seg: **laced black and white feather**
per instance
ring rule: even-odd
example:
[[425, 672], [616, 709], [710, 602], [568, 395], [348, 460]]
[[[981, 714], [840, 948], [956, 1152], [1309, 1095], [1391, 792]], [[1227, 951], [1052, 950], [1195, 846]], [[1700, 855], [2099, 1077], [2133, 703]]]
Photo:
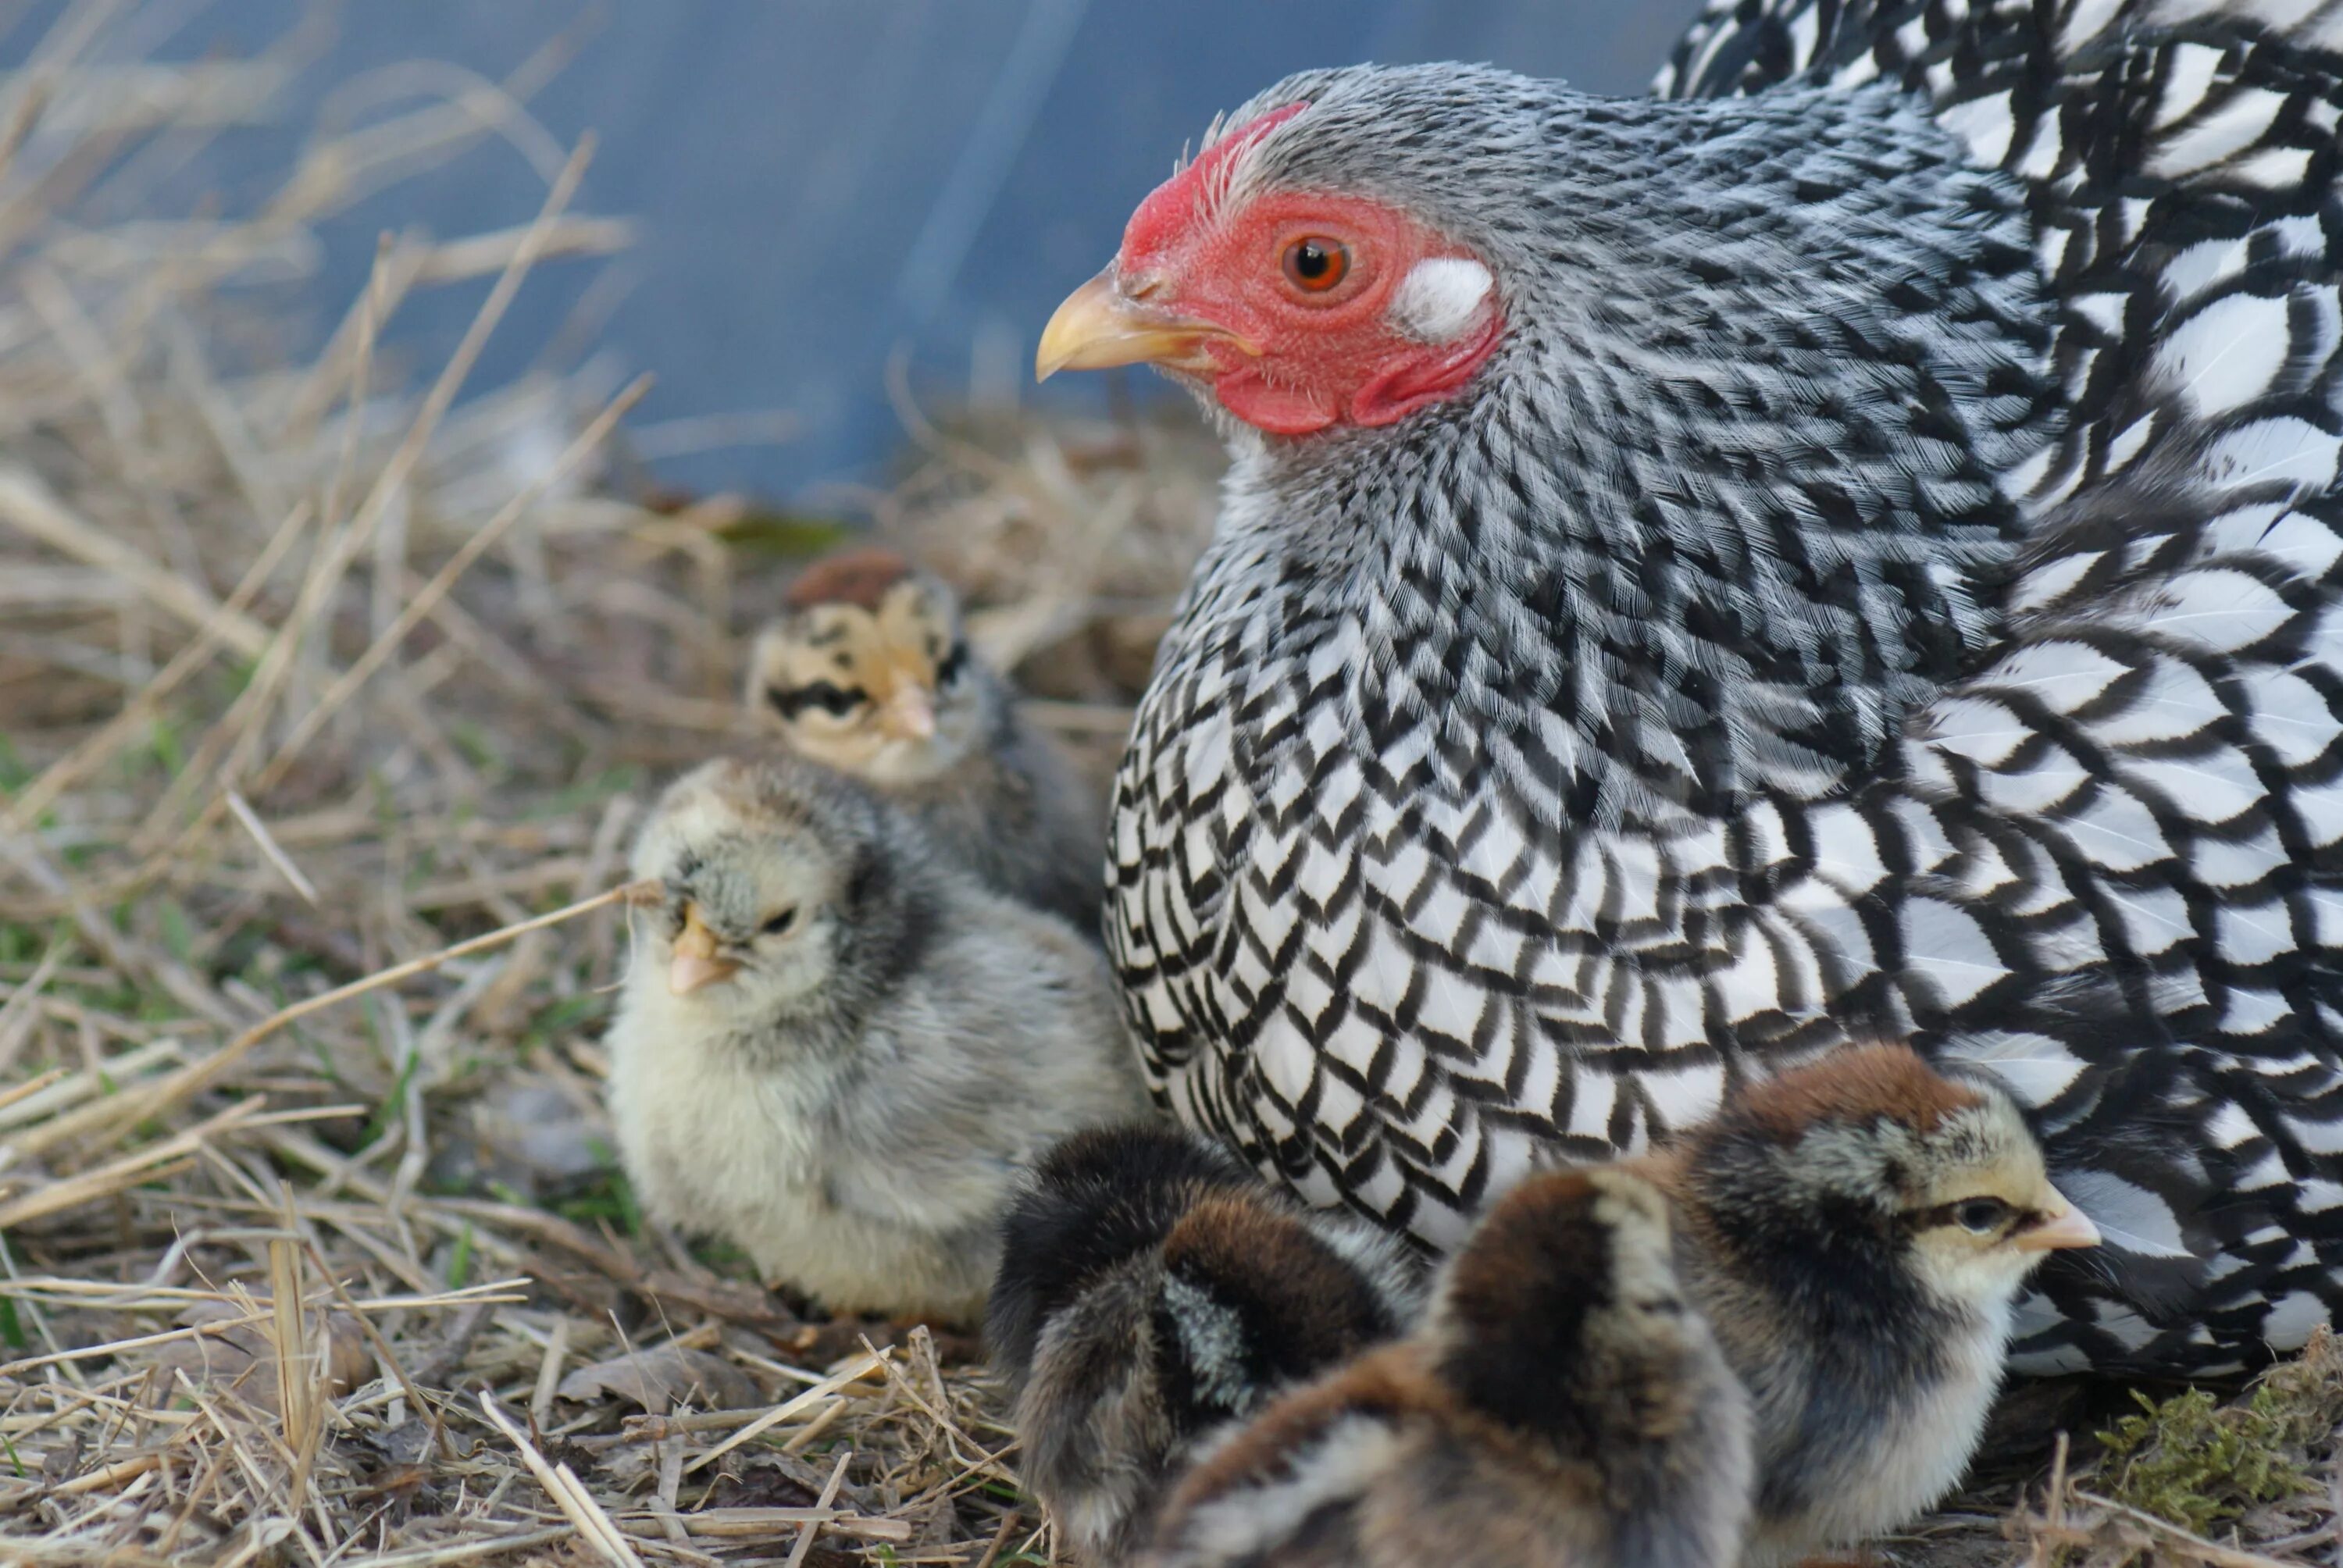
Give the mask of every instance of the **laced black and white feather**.
[[2212, 1369], [2301, 1342], [2343, 1292], [2343, 311], [2342, 68], [2323, 12], [2285, 25], [2273, 6], [1747, 3], [1713, 9], [1660, 84], [1690, 102], [1606, 101], [1473, 67], [1365, 68], [1293, 78], [1231, 116], [1312, 101], [1235, 162], [1230, 196], [1269, 186], [1335, 187], [1405, 206], [1492, 262], [1508, 336], [1468, 397], [1390, 428], [1274, 443], [1241, 431], [1220, 527], [1161, 656], [1117, 786], [1108, 927], [1133, 1020], [1172, 1105], [1317, 1201], [1341, 1201], [1443, 1248], [1484, 1200], [1536, 1163], [1629, 1149], [1702, 1117], [1745, 1076], [1845, 1040], [1885, 1035], [1994, 1064], [2036, 1110], [2057, 1179], [2111, 1243], [2042, 1282], [2022, 1349], [2035, 1364]]

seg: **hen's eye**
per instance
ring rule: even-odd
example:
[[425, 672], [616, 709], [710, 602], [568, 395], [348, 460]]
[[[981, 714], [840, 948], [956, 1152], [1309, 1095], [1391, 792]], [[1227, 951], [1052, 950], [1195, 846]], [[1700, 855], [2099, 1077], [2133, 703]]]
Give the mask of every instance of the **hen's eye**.
[[970, 656], [970, 651], [966, 641], [956, 642], [936, 668], [936, 678], [939, 686], [948, 686], [955, 682], [965, 670]]
[[1312, 236], [1292, 242], [1285, 249], [1282, 265], [1285, 275], [1294, 286], [1309, 293], [1323, 293], [1339, 285], [1347, 274], [1349, 264], [1348, 249], [1336, 240]]
[[772, 935], [784, 934], [793, 927], [798, 917], [798, 910], [795, 906], [781, 910], [764, 921], [761, 929], [764, 934]]
[[1955, 1220], [1964, 1228], [1976, 1234], [1989, 1234], [2000, 1228], [2012, 1214], [2012, 1206], [2001, 1200], [1990, 1197], [1971, 1199], [1959, 1203], [1955, 1211]]

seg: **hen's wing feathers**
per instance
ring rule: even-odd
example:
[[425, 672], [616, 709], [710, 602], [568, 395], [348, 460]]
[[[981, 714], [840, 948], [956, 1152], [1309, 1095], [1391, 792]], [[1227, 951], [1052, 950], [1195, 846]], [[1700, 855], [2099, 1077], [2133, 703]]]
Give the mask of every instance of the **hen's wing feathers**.
[[[2026, 186], [2040, 267], [2058, 307], [2056, 360], [2071, 417], [2066, 447], [2036, 479], [2054, 498], [2091, 485], [2145, 455], [2177, 425], [2196, 427], [2207, 459], [2228, 480], [2281, 477], [2318, 491], [2335, 483], [2343, 325], [2336, 285], [2342, 276], [2343, 57], [2318, 41], [2343, 42], [2343, 6], [2329, 3], [2282, 29], [2262, 18], [2302, 6], [2261, 0], [2224, 7], [2070, 0], [2063, 6], [1840, 4], [1840, 0], [1746, 0], [1713, 8], [1679, 46], [1660, 90], [1679, 96], [1743, 93], [1793, 80], [1851, 86], [1884, 76], [1922, 93], [1980, 164], [1998, 167]], [[2189, 17], [2166, 29], [2158, 19], [2185, 12]]]
[[2031, 1346], [2056, 1359], [2174, 1365], [2223, 1341], [2292, 1342], [2343, 1300], [2331, 1275], [2343, 1252], [2343, 1190], [2332, 1179], [2343, 1117], [2343, 507], [2336, 475], [2343, 438], [2342, 270], [2343, 6], [2093, 0], [1961, 7], [1899, 0], [1736, 0], [1713, 5], [1679, 45], [1656, 90], [1678, 97], [1746, 93], [1781, 83], [1899, 81], [1926, 95], [1976, 158], [2025, 182], [2041, 269], [2059, 307], [2056, 365], [2072, 421], [2065, 446], [2033, 480], [2038, 528], [1997, 655], [1916, 715], [1905, 746], [1857, 807], [1912, 896], [1865, 910], [1871, 940], [1902, 973], [1900, 1009], [1944, 1050], [1991, 1059], [2039, 1104], [2066, 1164], [2059, 1176], [2108, 1231], [2110, 1256], [2064, 1260], [2043, 1284], [2064, 1321]]
[[2093, 1364], [2172, 1364], [2254, 1312], [2320, 1322], [2343, 1299], [2330, 1271], [2343, 1256], [2343, 1189], [2328, 1181], [2343, 1133], [2343, 502], [2263, 483], [2223, 488], [2205, 476], [2202, 456], [2176, 440], [2159, 456], [2055, 508], [2016, 594], [2010, 635], [1995, 661], [1918, 713], [1893, 768], [1859, 794], [1853, 813], [1906, 868], [1905, 897], [1861, 911], [1923, 1040], [1994, 1063], [2038, 1109], [2073, 1196], [2107, 1229], [2110, 1254], [2065, 1261], [2044, 1287], [2066, 1317], [2057, 1342]]

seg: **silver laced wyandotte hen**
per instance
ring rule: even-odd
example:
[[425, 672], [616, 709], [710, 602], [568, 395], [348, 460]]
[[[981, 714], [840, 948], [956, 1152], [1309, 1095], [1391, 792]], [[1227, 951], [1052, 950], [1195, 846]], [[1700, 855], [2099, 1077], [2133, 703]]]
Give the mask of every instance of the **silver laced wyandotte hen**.
[[1153, 362], [1198, 394], [1234, 451], [1221, 520], [1156, 666], [1119, 779], [1110, 833], [1109, 941], [1149, 1063], [1176, 1111], [1320, 1203], [1341, 1202], [1444, 1250], [1483, 1204], [1543, 1160], [1604, 1158], [1697, 1121], [1754, 1076], [1855, 1038], [1885, 1038], [1996, 1067], [2035, 1118], [2054, 1177], [2107, 1242], [2037, 1274], [2016, 1343], [2021, 1365], [2212, 1371], [2301, 1343], [2343, 1291], [2343, 504], [2342, 201], [2343, 25], [2328, 6], [2097, 0], [1745, 0], [1700, 25], [1654, 100], [1605, 100], [1484, 67], [1363, 67], [1300, 74], [1236, 108], [1130, 221], [1118, 256], [1049, 323], [1040, 369]]

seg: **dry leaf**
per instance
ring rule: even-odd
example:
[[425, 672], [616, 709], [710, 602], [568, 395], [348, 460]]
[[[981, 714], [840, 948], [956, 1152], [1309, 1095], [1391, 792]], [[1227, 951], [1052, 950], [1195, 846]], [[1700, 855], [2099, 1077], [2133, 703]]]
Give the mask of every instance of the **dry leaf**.
[[561, 1398], [583, 1402], [613, 1395], [631, 1401], [655, 1414], [665, 1414], [685, 1400], [702, 1409], [742, 1409], [764, 1402], [763, 1393], [752, 1379], [719, 1357], [704, 1352], [667, 1345], [577, 1368], [563, 1378], [557, 1390]]
[[[228, 1392], [247, 1407], [269, 1416], [280, 1415], [276, 1349], [268, 1321], [237, 1322], [256, 1312], [266, 1314], [270, 1298], [260, 1296], [250, 1310], [233, 1302], [201, 1302], [179, 1315], [178, 1323], [188, 1328], [227, 1322], [236, 1326], [160, 1346], [154, 1362], [158, 1373], [157, 1395], [166, 1402], [177, 1391], [177, 1372], [204, 1392]], [[347, 1312], [312, 1310], [307, 1312], [307, 1335], [313, 1349], [322, 1344], [327, 1398], [339, 1398], [373, 1376], [374, 1357], [359, 1326]]]

